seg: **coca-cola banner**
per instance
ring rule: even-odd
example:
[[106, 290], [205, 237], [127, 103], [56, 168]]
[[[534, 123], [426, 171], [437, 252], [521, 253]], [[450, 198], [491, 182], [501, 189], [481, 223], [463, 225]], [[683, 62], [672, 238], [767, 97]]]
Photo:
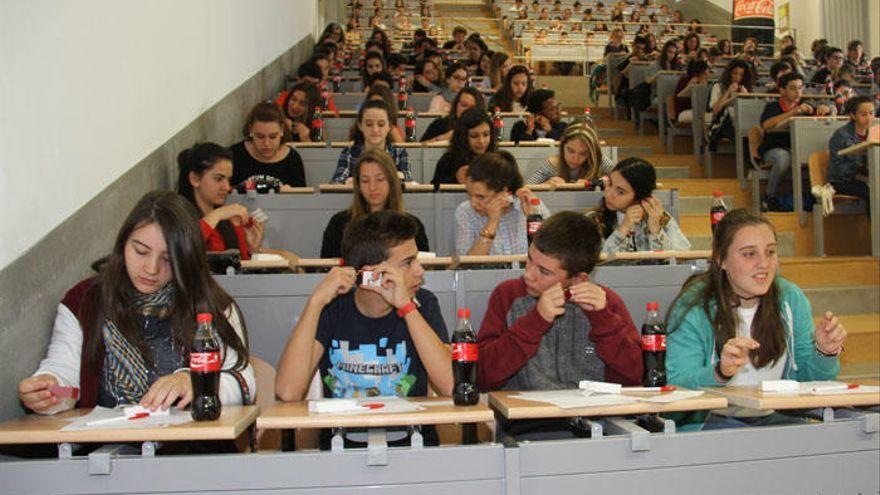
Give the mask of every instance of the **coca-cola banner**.
[[775, 0], [734, 0], [733, 19], [735, 21], [748, 18], [765, 18], [774, 19]]

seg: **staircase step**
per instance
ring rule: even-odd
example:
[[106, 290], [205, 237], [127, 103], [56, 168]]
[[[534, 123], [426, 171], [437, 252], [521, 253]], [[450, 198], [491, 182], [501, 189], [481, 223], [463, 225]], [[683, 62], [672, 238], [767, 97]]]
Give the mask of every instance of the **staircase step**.
[[880, 259], [869, 257], [814, 257], [798, 257], [784, 258], [780, 260], [780, 268], [782, 275], [802, 287], [849, 285], [880, 285], [880, 279], [877, 274], [880, 270]]
[[658, 179], [681, 179], [690, 177], [690, 169], [687, 167], [656, 167], [655, 169], [656, 175]]
[[838, 376], [839, 380], [849, 382], [867, 380], [880, 380], [880, 362], [876, 361], [872, 362], [857, 362], [849, 363], [845, 362], [845, 356], [848, 352], [846, 349], [841, 356], [841, 370]]
[[[773, 224], [777, 233], [786, 232], [793, 232], [795, 236], [795, 256], [807, 256], [812, 255], [812, 227], [809, 218], [807, 227], [800, 227], [797, 217], [794, 213], [766, 213], [765, 217]], [[707, 214], [692, 215], [686, 214], [680, 216], [680, 222], [683, 233], [687, 236], [698, 235], [709, 235], [711, 231], [710, 221]], [[668, 181], [664, 181], [663, 188], [669, 188]], [[697, 182], [707, 182], [704, 178]]]
[[[706, 196], [702, 195], [698, 196], [688, 196], [680, 195], [681, 214], [708, 214], [714, 198], [711, 196]], [[735, 197], [731, 195], [723, 196], [723, 200], [728, 207], [734, 204]]]
[[[785, 257], [794, 255], [795, 249], [795, 236], [789, 232], [783, 232], [778, 235], [778, 246], [779, 256]], [[692, 236], [688, 236], [688, 239], [691, 243], [691, 249], [696, 250], [712, 250], [712, 235], [694, 235]]]
[[[841, 363], [860, 363], [875, 364], [880, 362], [880, 313], [867, 313], [863, 314], [839, 315], [839, 320], [846, 330], [847, 334], [844, 351], [841, 355]], [[814, 316], [814, 323], [817, 327], [822, 320], [822, 316]]]
[[848, 285], [844, 286], [808, 287], [803, 289], [812, 306], [813, 315], [820, 315], [829, 310], [838, 315], [852, 315], [870, 313], [880, 313], [880, 286], [874, 285]]

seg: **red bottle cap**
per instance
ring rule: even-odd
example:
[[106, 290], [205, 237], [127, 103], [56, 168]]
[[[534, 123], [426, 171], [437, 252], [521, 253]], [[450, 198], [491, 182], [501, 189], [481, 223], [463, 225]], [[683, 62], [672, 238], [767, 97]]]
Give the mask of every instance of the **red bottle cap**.
[[458, 319], [469, 318], [471, 314], [470, 308], [459, 308], [457, 312]]
[[648, 302], [646, 306], [647, 311], [658, 311], [659, 309], [659, 303], [657, 302]]
[[713, 194], [713, 197], [721, 197], [723, 196], [723, 192], [721, 191], [715, 191], [711, 194]]
[[540, 204], [540, 200], [539, 198], [533, 197], [534, 198], [530, 198], [530, 204], [533, 205], [538, 205]]
[[199, 313], [197, 316], [197, 322], [198, 324], [211, 323], [212, 321], [212, 315], [209, 313]]

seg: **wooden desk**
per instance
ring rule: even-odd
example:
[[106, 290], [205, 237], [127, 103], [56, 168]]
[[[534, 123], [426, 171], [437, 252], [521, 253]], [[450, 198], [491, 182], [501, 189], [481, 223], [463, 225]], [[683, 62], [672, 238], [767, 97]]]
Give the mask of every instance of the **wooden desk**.
[[197, 422], [158, 428], [132, 429], [116, 429], [108, 428], [72, 431], [60, 431], [68, 424], [67, 420], [88, 414], [92, 409], [77, 409], [52, 416], [28, 415], [12, 419], [0, 424], [0, 444], [79, 443], [151, 442], [217, 440], [232, 440], [236, 438], [255, 421], [259, 413], [258, 406], [224, 406], [220, 417], [217, 421]]
[[587, 417], [647, 414], [716, 409], [727, 407], [728, 401], [723, 397], [706, 394], [699, 397], [664, 404], [658, 403], [638, 402], [630, 404], [579, 408], [560, 408], [556, 405], [509, 397], [521, 393], [516, 391], [501, 391], [489, 393], [489, 402], [493, 409], [509, 420], [578, 417]]
[[[397, 426], [431, 425], [489, 422], [494, 420], [494, 416], [483, 397], [479, 403], [473, 406], [435, 405], [427, 405], [424, 410], [404, 413], [375, 414], [309, 414], [307, 401], [300, 401], [275, 404], [258, 417], [256, 425], [258, 429], [311, 429], [341, 427], [354, 428], [377, 428]], [[435, 402], [445, 403], [452, 401], [451, 397], [432, 397], [428, 398], [409, 398], [412, 402], [428, 404]]]
[[851, 394], [813, 395], [797, 395], [773, 393], [762, 393], [756, 386], [748, 387], [727, 386], [723, 387], [707, 388], [711, 393], [726, 398], [730, 405], [762, 410], [809, 409], [828, 407], [843, 407], [880, 405], [880, 393]]
[[248, 270], [252, 271], [259, 270], [290, 270], [290, 263], [288, 259], [272, 260], [252, 260], [241, 260], [241, 266], [242, 270]]
[[608, 262], [620, 260], [639, 260], [656, 259], [660, 260], [673, 259], [707, 259], [711, 258], [711, 250], [690, 250], [686, 251], [651, 251], [623, 252], [615, 253], [604, 259]]
[[[868, 176], [871, 230], [871, 252], [874, 257], [880, 256], [880, 140], [871, 139], [871, 140], [847, 148], [840, 151], [840, 154], [845, 156], [859, 154], [868, 154]], [[873, 127], [871, 132], [875, 132]]]

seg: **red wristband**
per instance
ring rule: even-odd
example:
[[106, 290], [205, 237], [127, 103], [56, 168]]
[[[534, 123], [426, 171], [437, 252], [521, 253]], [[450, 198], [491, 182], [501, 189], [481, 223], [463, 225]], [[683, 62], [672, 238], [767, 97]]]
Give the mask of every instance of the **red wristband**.
[[397, 313], [400, 318], [404, 318], [407, 314], [416, 309], [418, 309], [414, 301], [410, 300], [407, 304], [397, 309]]

